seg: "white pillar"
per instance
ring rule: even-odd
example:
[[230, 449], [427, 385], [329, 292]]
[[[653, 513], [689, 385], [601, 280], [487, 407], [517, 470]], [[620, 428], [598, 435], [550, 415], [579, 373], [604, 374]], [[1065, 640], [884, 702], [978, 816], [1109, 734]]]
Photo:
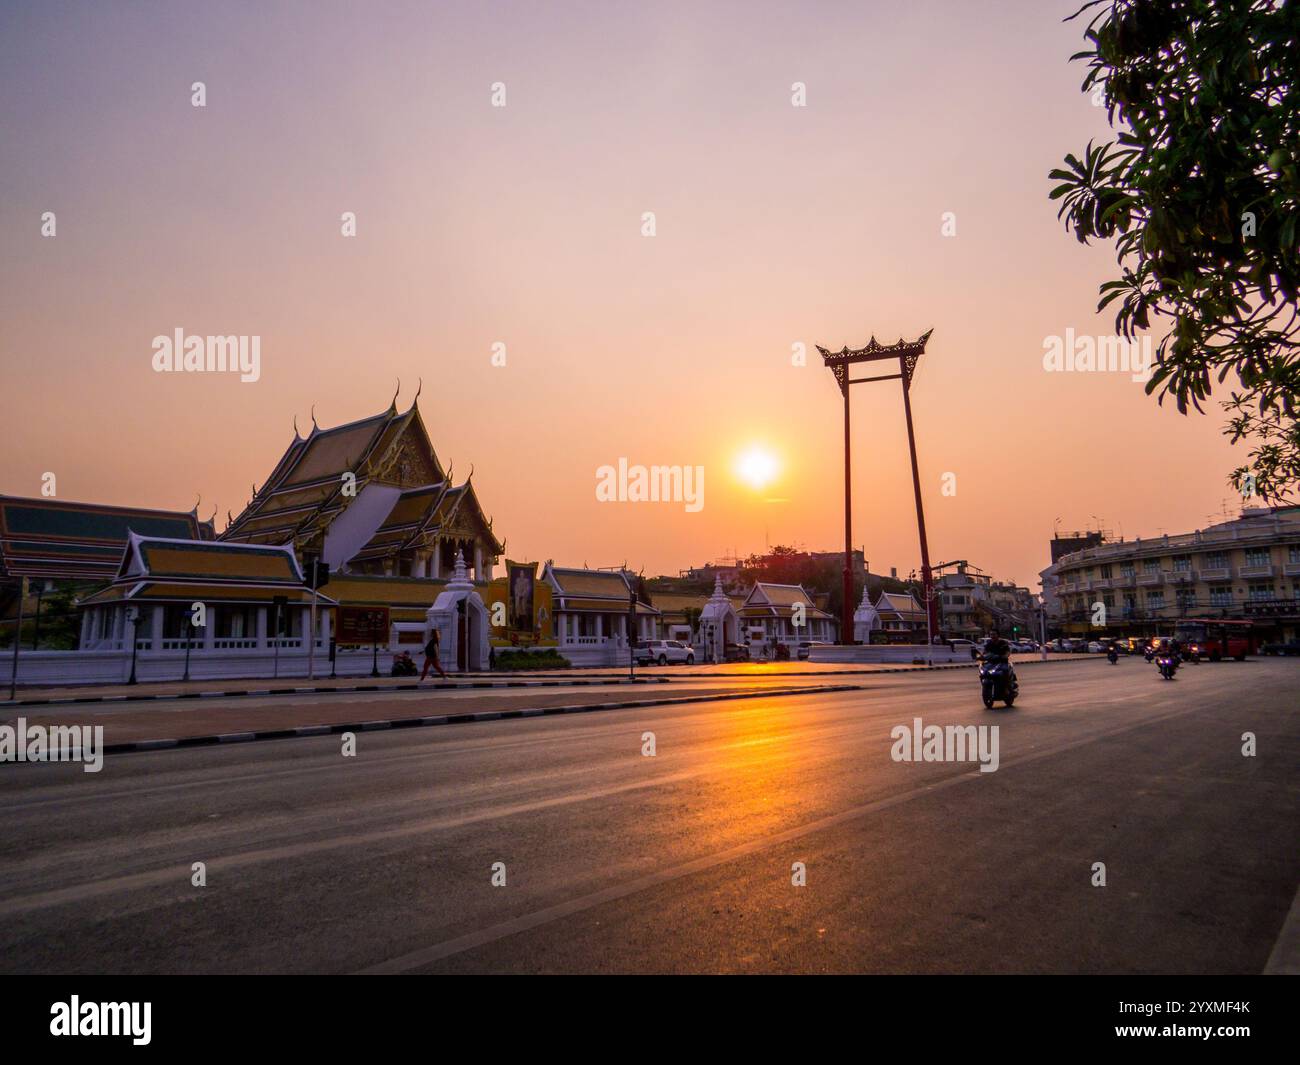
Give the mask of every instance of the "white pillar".
[[483, 552], [481, 544], [476, 542], [474, 548], [473, 554], [474, 564], [474, 579], [479, 581], [483, 580]]
[[93, 644], [94, 621], [98, 608], [89, 608], [83, 611], [80, 642], [79, 646], [81, 650], [89, 649]]
[[413, 576], [424, 579], [427, 575], [428, 565], [428, 552], [420, 552], [416, 557], [413, 572]]
[[597, 614], [595, 620], [595, 637], [604, 637], [605, 633], [605, 616], [602, 614]]
[[203, 650], [211, 651], [214, 645], [216, 624], [215, 611], [215, 604], [205, 602], [204, 619], [205, 623], [201, 635], [201, 645]]
[[160, 605], [154, 607], [152, 611], [150, 636], [151, 642], [151, 651], [156, 653], [162, 650], [162, 644], [164, 628], [164, 607]]
[[265, 650], [268, 646], [268, 613], [274, 610], [274, 607], [261, 606], [257, 609], [255, 633], [257, 650]]
[[429, 576], [435, 579], [441, 579], [441, 542], [435, 542], [431, 558], [431, 563]]
[[626, 646], [628, 642], [628, 636], [627, 615], [622, 615], [619, 620], [619, 634], [622, 645]]
[[493, 578], [494, 563], [491, 559], [484, 563], [484, 575], [483, 579], [490, 582]]
[[113, 619], [112, 640], [114, 649], [119, 649], [125, 646], [124, 639], [124, 630], [126, 627], [126, 608], [120, 605], [113, 611]]
[[302, 638], [301, 646], [304, 652], [308, 651], [311, 645], [309, 641], [313, 638], [312, 628], [311, 611], [310, 606], [303, 606], [301, 609], [301, 616], [300, 631]]

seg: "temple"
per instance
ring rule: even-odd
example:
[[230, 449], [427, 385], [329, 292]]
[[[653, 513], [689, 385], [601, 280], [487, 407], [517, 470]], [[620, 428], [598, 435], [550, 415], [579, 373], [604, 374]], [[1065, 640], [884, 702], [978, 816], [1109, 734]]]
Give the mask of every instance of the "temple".
[[503, 549], [474, 491], [471, 477], [457, 486], [437, 458], [415, 401], [404, 413], [394, 403], [383, 413], [323, 431], [314, 423], [307, 437], [297, 434], [269, 476], [244, 509], [219, 536], [222, 541], [233, 543], [291, 545], [299, 558], [321, 558], [334, 572], [388, 577], [449, 578], [458, 553], [462, 554], [474, 580], [489, 582]]
[[[800, 585], [759, 584], [743, 597], [728, 597], [717, 583], [713, 595], [656, 593], [626, 567], [598, 570], [508, 559], [469, 477], [458, 483], [436, 454], [416, 402], [399, 411], [395, 396], [385, 411], [335, 427], [298, 431], [240, 513], [220, 532], [191, 513], [0, 497], [0, 611], [19, 633], [25, 616], [33, 619], [30, 649], [15, 659], [15, 675], [22, 683], [71, 683], [254, 676], [357, 676], [390, 668], [390, 658], [407, 651], [416, 659], [436, 630], [445, 669], [486, 671], [500, 655], [547, 652], [577, 666], [624, 665], [635, 642], [670, 637], [700, 642], [706, 661], [723, 661], [744, 646], [766, 655], [779, 643], [802, 645], [831, 639], [833, 620]], [[317, 561], [328, 565], [328, 580], [317, 584]]]

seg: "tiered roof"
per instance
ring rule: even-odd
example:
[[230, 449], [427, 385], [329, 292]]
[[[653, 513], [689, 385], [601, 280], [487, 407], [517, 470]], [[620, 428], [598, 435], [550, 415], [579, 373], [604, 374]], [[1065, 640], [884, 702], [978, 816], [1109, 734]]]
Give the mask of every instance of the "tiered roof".
[[[234, 602], [269, 602], [277, 596], [286, 597], [290, 603], [307, 604], [311, 598], [296, 557], [288, 546], [250, 545], [143, 536], [130, 534], [111, 585], [82, 601], [82, 605], [96, 605], [120, 600]], [[333, 605], [333, 598], [318, 595], [318, 603]]]
[[802, 585], [792, 585], [757, 582], [750, 591], [741, 610], [742, 616], [748, 619], [771, 617], [791, 618], [797, 604], [803, 604], [805, 618], [832, 618], [829, 614], [817, 607]]
[[[585, 610], [609, 612], [626, 611], [629, 601], [630, 584], [622, 571], [604, 571], [581, 568], [557, 567], [548, 563], [542, 576], [552, 584], [556, 608], [566, 610]], [[636, 608], [638, 614], [658, 615], [657, 609], [639, 600]]]
[[441, 530], [486, 541], [490, 554], [499, 555], [504, 548], [496, 538], [469, 481], [456, 487], [438, 460], [415, 402], [406, 412], [399, 412], [394, 403], [384, 413], [323, 431], [314, 423], [307, 438], [298, 434], [249, 504], [220, 536], [226, 542], [291, 544], [298, 549], [320, 549], [329, 526], [371, 485], [400, 489], [376, 516], [376, 524], [368, 539], [345, 561], [379, 559], [428, 546]]
[[200, 522], [195, 511], [189, 513], [60, 501], [52, 499], [0, 496], [0, 578], [32, 577], [95, 582], [110, 581], [117, 570], [130, 534], [210, 541], [215, 534], [210, 522]]
[[875, 609], [882, 618], [891, 616], [896, 619], [901, 620], [918, 619], [925, 620], [927, 613], [911, 593], [894, 593], [882, 591], [875, 604]]

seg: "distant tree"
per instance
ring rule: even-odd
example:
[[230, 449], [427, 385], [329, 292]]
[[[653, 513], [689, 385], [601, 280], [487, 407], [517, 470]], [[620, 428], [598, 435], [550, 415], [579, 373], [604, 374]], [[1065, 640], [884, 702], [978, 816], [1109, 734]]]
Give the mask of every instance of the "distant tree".
[[1300, 349], [1298, 220], [1300, 175], [1300, 2], [1286, 0], [1090, 0], [1071, 19], [1096, 8], [1084, 36], [1091, 46], [1071, 58], [1088, 63], [1082, 89], [1103, 97], [1118, 139], [1065, 157], [1066, 169], [1053, 169], [1051, 198], [1062, 200], [1059, 216], [1080, 241], [1115, 238], [1120, 277], [1102, 284], [1099, 310], [1118, 300], [1116, 329], [1128, 339], [1160, 317], [1169, 319], [1169, 333], [1159, 343], [1148, 393], [1173, 397], [1182, 414], [1210, 398], [1213, 384], [1235, 377], [1223, 406], [1230, 414], [1224, 435], [1251, 443], [1250, 461], [1231, 474], [1237, 490], [1277, 501], [1300, 485]]

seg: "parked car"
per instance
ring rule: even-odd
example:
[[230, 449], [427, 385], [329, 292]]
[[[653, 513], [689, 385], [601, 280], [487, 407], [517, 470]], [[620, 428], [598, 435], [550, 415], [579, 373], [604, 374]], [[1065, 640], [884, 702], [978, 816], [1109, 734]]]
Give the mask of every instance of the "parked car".
[[674, 640], [639, 641], [636, 645], [636, 659], [639, 664], [656, 664], [660, 665], [677, 664], [694, 665], [695, 659], [692, 646]]
[[1264, 644], [1260, 650], [1260, 654], [1274, 656], [1300, 656], [1300, 642], [1294, 641], [1290, 642], [1279, 642]]
[[1086, 646], [1087, 653], [1103, 653], [1107, 650], [1107, 646], [1098, 641], [1089, 641]]
[[750, 661], [750, 652], [747, 645], [736, 643], [726, 643], [724, 647], [723, 657], [725, 662], [744, 661]]
[[815, 648], [827, 647], [832, 645], [822, 641], [816, 641], [807, 640], [798, 642], [797, 649], [797, 658], [801, 660], [805, 660], [809, 659], [811, 651]]

